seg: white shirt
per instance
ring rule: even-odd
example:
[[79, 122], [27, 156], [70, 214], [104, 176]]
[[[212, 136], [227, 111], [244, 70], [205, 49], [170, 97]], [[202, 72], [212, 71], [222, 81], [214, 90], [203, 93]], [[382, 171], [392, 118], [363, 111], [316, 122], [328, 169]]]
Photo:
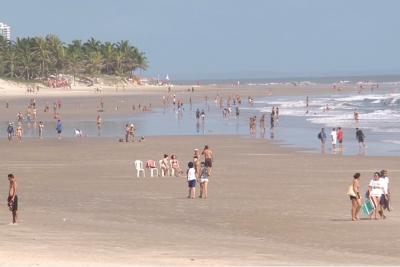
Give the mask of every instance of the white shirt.
[[369, 184], [369, 185], [372, 189], [371, 190], [371, 196], [376, 197], [380, 197], [383, 193], [383, 184], [381, 180], [382, 179], [376, 180], [372, 179]]
[[332, 131], [330, 135], [331, 135], [332, 140], [332, 144], [336, 144], [337, 140], [337, 132], [336, 131]]
[[382, 177], [378, 180], [380, 180], [383, 187], [384, 194], [388, 194], [388, 192], [389, 178], [387, 177]]
[[187, 181], [188, 179], [188, 181], [195, 180], [196, 180], [195, 170], [194, 168], [190, 168], [188, 171]]

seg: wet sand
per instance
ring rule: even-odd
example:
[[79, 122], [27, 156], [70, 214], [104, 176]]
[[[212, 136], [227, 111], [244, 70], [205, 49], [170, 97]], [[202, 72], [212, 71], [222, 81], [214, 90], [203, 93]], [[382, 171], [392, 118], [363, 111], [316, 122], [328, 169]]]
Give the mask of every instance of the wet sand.
[[[119, 143], [114, 138], [52, 139], [27, 139], [20, 143], [0, 139], [0, 147], [3, 156], [0, 165], [3, 181], [2, 189], [5, 200], [8, 183], [5, 175], [10, 172], [15, 174], [19, 183], [20, 225], [9, 227], [10, 215], [5, 204], [0, 211], [0, 265], [54, 266], [167, 265], [394, 265], [400, 264], [398, 226], [400, 219], [396, 209], [383, 221], [362, 220], [354, 223], [350, 219], [350, 202], [346, 193], [354, 172], [361, 172], [362, 191], [364, 192], [373, 172], [384, 168], [389, 170], [393, 206], [398, 208], [399, 200], [396, 193], [400, 185], [396, 181], [399, 176], [398, 157], [349, 157], [308, 154], [280, 147], [265, 140], [236, 136], [150, 137], [140, 143]], [[206, 143], [215, 151], [215, 163], [209, 185], [209, 199], [187, 200], [187, 186], [185, 177], [156, 177], [136, 178], [133, 160], [161, 159], [163, 153], [177, 154], [183, 168], [190, 159], [194, 148], [202, 148]], [[72, 103], [76, 98], [65, 99], [65, 108], [72, 118], [83, 116], [93, 117], [89, 108], [87, 112], [75, 111]], [[96, 106], [97, 98], [87, 97], [87, 106]], [[15, 105], [23, 105], [29, 98], [15, 98]], [[128, 96], [142, 102], [143, 96]], [[160, 93], [154, 93], [154, 99], [160, 99]], [[204, 97], [203, 92], [198, 92], [198, 99]], [[242, 90], [244, 97], [249, 91]]]

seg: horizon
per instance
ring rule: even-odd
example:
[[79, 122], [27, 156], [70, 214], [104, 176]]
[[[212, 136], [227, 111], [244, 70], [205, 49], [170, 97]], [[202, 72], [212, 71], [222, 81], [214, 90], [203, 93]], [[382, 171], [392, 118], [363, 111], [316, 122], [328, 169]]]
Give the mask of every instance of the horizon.
[[[192, 0], [149, 1], [145, 3], [138, 1], [121, 1], [118, 5], [110, 6], [104, 1], [89, 1], [82, 3], [76, 8], [77, 0], [69, 1], [62, 0], [59, 4], [64, 8], [54, 13], [48, 12], [29, 0], [22, 6], [18, 3], [8, 2], [3, 4], [3, 10], [9, 10], [7, 14], [0, 14], [0, 21], [11, 27], [11, 38], [56, 34], [66, 43], [78, 38], [84, 41], [92, 37], [102, 41], [116, 42], [125, 39], [145, 53], [149, 60], [149, 69], [141, 74], [147, 77], [168, 76], [173, 80], [235, 79], [258, 78], [348, 76], [391, 75], [400, 74], [398, 47], [400, 43], [397, 33], [400, 23], [396, 18], [396, 10], [400, 8], [400, 3], [393, 0], [386, 1], [384, 5], [371, 0], [364, 1], [358, 0], [349, 3], [344, 0], [327, 3], [314, 0], [254, 1], [250, 2], [240, 1], [233, 3], [227, 0], [223, 0], [216, 2], [209, 0], [199, 2]], [[43, 6], [51, 5], [51, 0], [42, 0]]]

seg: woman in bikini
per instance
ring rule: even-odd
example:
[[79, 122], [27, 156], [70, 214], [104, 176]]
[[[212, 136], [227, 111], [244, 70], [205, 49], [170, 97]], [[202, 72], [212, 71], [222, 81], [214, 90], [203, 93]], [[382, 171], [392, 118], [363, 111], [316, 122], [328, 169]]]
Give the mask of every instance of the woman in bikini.
[[167, 154], [164, 154], [164, 157], [161, 163], [161, 166], [162, 172], [164, 175], [168, 175], [169, 173], [170, 165], [169, 167], [168, 156]]
[[177, 159], [175, 155], [171, 155], [170, 165], [172, 169], [175, 176], [179, 176], [179, 175], [183, 174], [183, 172], [179, 165], [179, 161]]
[[360, 173], [355, 173], [353, 176], [354, 179], [353, 180], [351, 187], [352, 191], [350, 195], [350, 199], [352, 204], [351, 214], [352, 218], [352, 221], [356, 221], [359, 220], [359, 217], [358, 217], [361, 207], [360, 185]]

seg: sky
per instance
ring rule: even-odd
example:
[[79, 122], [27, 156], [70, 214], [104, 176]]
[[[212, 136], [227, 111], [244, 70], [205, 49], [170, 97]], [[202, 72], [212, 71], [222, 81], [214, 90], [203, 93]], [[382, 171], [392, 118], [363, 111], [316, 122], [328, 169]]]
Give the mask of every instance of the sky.
[[31, 36], [44, 36], [50, 33], [58, 35], [63, 41], [68, 42], [74, 39], [86, 40], [91, 37], [104, 41], [112, 41], [129, 40], [131, 44], [145, 52], [149, 62], [149, 69], [142, 74], [153, 77], [169, 75], [171, 79], [198, 79], [265, 78], [299, 76], [322, 76], [388, 74], [400, 74], [400, 18], [398, 14], [400, 7], [400, 1], [394, 0], [377, 1], [373, 0], [226, 0], [113, 0], [18, 0], [12, 1], [0, 0], [0, 21], [12, 26], [12, 38]]

